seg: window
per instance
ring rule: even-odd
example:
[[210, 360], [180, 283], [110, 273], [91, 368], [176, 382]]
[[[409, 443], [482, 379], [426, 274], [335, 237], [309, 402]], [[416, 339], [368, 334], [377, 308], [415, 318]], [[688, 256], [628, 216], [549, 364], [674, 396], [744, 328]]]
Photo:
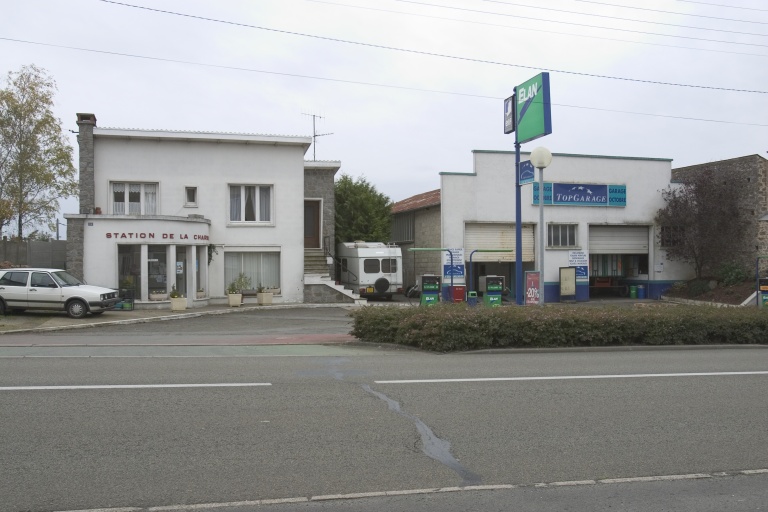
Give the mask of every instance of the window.
[[197, 207], [197, 187], [185, 187], [185, 207]]
[[343, 258], [341, 261], [341, 271], [343, 272], [347, 272], [348, 270], [348, 262], [347, 258]]
[[272, 223], [272, 187], [264, 185], [230, 185], [230, 192], [229, 217], [230, 222], [247, 222], [268, 223]]
[[409, 212], [407, 213], [394, 215], [392, 229], [392, 240], [399, 242], [410, 242], [414, 241], [415, 225], [415, 216], [413, 212]]
[[115, 183], [111, 184], [112, 194], [112, 214], [119, 215], [153, 215], [157, 214], [157, 184], [127, 183]]
[[23, 287], [27, 285], [27, 280], [30, 272], [24, 272], [12, 271], [10, 272], [6, 272], [0, 280], [0, 286], [19, 286]]
[[380, 273], [380, 261], [377, 259], [364, 259], [363, 264], [363, 272], [370, 274], [376, 274]]
[[270, 289], [276, 289], [280, 288], [280, 252], [225, 252], [224, 256], [225, 274], [225, 286], [232, 282], [242, 273], [249, 277], [253, 288], [257, 288], [260, 286]]
[[661, 247], [675, 247], [682, 244], [684, 235], [684, 227], [680, 226], [661, 226]]
[[548, 224], [548, 247], [573, 247], [577, 246], [577, 242], [576, 235], [577, 229], [577, 224]]
[[383, 259], [381, 262], [381, 269], [383, 273], [397, 273], [397, 259]]
[[44, 272], [33, 272], [31, 280], [31, 287], [37, 287], [56, 288], [57, 286], [52, 277], [48, 273]]

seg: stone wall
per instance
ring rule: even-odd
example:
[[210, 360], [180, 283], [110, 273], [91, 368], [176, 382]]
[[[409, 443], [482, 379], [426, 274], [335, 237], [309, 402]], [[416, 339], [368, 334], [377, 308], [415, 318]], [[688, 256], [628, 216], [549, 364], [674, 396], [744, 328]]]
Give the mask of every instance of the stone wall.
[[406, 289], [417, 283], [418, 277], [424, 274], [432, 274], [441, 275], [441, 267], [442, 255], [440, 251], [409, 251], [410, 248], [441, 248], [441, 225], [440, 206], [433, 206], [428, 208], [414, 211], [414, 243], [400, 243], [403, 259], [403, 273], [404, 285]]
[[671, 170], [673, 182], [681, 179], [688, 173], [706, 172], [711, 170], [717, 178], [722, 180], [723, 186], [735, 186], [739, 187], [742, 200], [742, 205], [749, 223], [749, 242], [742, 247], [734, 247], [734, 252], [743, 263], [749, 268], [754, 268], [755, 258], [760, 255], [768, 256], [768, 220], [759, 220], [768, 214], [768, 160], [758, 155], [753, 155], [738, 158], [685, 167]]
[[320, 284], [304, 284], [304, 303], [354, 303], [353, 299], [334, 289], [328, 286]]

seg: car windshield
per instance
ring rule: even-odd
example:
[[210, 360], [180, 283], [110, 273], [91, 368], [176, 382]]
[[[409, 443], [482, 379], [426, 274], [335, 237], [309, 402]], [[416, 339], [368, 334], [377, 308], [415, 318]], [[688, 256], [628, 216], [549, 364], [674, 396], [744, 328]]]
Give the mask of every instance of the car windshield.
[[65, 271], [59, 271], [55, 272], [51, 272], [51, 275], [56, 282], [62, 287], [71, 286], [78, 286], [84, 283], [74, 276]]

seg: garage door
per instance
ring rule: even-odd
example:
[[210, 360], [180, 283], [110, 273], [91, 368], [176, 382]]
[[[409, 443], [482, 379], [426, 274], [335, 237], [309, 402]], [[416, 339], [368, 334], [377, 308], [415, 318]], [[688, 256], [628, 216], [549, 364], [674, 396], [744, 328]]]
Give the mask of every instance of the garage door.
[[591, 225], [589, 228], [589, 254], [648, 254], [649, 250], [649, 226], [597, 226]]
[[[516, 261], [515, 246], [515, 224], [489, 223], [466, 223], [465, 228], [464, 246], [465, 252], [465, 257], [468, 261], [472, 251], [482, 249], [500, 249], [510, 251], [494, 253], [477, 252], [472, 257], [472, 262], [495, 262], [499, 261], [512, 262]], [[522, 261], [527, 262], [534, 262], [534, 226], [524, 225], [522, 229]]]

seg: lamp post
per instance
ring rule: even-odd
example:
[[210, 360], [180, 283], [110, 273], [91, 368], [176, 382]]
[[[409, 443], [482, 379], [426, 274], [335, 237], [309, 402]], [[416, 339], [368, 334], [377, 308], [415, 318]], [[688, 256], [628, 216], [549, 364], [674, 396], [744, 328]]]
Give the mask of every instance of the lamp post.
[[537, 258], [539, 274], [539, 305], [543, 305], [545, 301], [544, 298], [544, 255], [546, 235], [546, 231], [544, 223], [544, 186], [543, 173], [545, 168], [549, 166], [552, 160], [552, 154], [547, 148], [541, 147], [537, 147], [530, 153], [530, 160], [534, 167], [539, 168], [539, 226], [540, 230], [539, 239], [539, 257]]

